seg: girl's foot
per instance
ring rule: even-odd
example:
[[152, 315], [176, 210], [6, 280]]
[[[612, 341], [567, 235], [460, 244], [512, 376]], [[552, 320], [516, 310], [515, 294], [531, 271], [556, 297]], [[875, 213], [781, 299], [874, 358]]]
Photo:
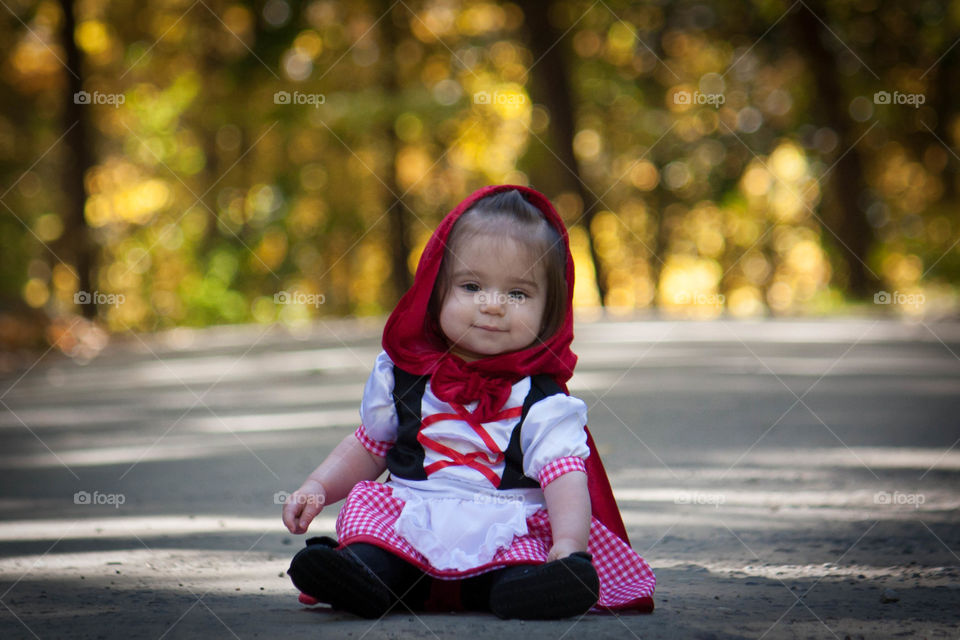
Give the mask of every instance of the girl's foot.
[[383, 582], [348, 550], [339, 550], [323, 544], [313, 544], [303, 549], [294, 556], [288, 572], [295, 586], [309, 597], [366, 618], [379, 618], [390, 610], [396, 600]]
[[490, 607], [492, 612], [501, 618], [536, 619], [555, 619], [584, 614], [597, 603], [599, 594], [599, 578], [592, 564], [590, 553], [576, 552], [567, 557], [540, 565], [516, 567], [510, 569], [492, 586], [490, 594]]

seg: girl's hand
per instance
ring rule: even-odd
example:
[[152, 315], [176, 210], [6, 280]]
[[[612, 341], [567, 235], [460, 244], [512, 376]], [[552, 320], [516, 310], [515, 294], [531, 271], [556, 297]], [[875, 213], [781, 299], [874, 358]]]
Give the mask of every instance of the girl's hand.
[[282, 511], [282, 518], [285, 525], [292, 534], [302, 534], [306, 532], [310, 523], [321, 511], [326, 501], [326, 492], [322, 484], [316, 480], [308, 479], [298, 490], [291, 494]]
[[548, 562], [564, 558], [575, 552], [587, 551], [583, 548], [575, 541], [568, 538], [556, 539], [548, 554], [547, 561]]

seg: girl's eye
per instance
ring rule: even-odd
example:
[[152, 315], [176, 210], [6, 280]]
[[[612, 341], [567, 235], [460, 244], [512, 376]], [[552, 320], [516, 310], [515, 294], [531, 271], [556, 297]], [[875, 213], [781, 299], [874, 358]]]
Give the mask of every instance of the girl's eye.
[[462, 284], [461, 286], [464, 290], [473, 293], [478, 292], [480, 289], [479, 285], [472, 283]]
[[522, 301], [526, 299], [527, 295], [522, 291], [515, 290], [510, 292], [509, 295], [512, 300], [518, 301]]

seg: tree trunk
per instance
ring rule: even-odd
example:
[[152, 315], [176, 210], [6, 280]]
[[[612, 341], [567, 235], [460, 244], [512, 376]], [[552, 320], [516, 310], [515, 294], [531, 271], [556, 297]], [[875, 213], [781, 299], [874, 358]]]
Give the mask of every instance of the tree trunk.
[[[949, 114], [954, 107], [960, 103], [960, 53], [957, 48], [953, 48], [937, 63], [937, 67], [933, 71], [936, 75], [936, 83], [931, 85], [934, 95], [931, 106], [937, 115], [937, 121], [935, 131], [938, 138], [946, 145], [952, 145], [954, 141], [954, 135], [951, 130], [952, 120]], [[953, 159], [948, 157], [943, 173], [944, 190], [942, 202], [949, 204], [954, 203], [958, 195], [958, 164]], [[923, 134], [929, 134], [924, 129]], [[939, 140], [933, 142], [939, 144]]]
[[88, 133], [88, 115], [91, 104], [77, 104], [74, 96], [83, 89], [80, 53], [73, 37], [76, 25], [72, 0], [59, 0], [63, 15], [61, 42], [66, 55], [67, 81], [65, 85], [63, 127], [67, 132], [64, 138], [63, 190], [65, 203], [63, 215], [64, 233], [59, 244], [64, 258], [72, 264], [78, 278], [78, 291], [89, 295], [89, 302], [80, 306], [84, 317], [91, 319], [96, 316], [97, 309], [93, 283], [93, 271], [95, 267], [94, 250], [91, 233], [84, 216], [84, 210], [87, 196], [83, 177], [93, 163]]
[[[203, 110], [196, 115], [197, 119], [194, 125], [200, 139], [205, 158], [204, 167], [195, 188], [196, 196], [202, 196], [199, 205], [203, 207], [207, 222], [204, 228], [198, 255], [204, 257], [210, 256], [220, 238], [217, 196], [218, 189], [213, 187], [222, 177], [223, 168], [220, 159], [220, 152], [216, 139], [218, 126], [223, 120], [222, 113], [233, 113], [225, 109], [219, 110]], [[216, 73], [229, 69], [229, 64], [216, 55], [216, 50], [212, 38], [205, 41], [203, 51], [197, 60], [197, 70], [203, 78], [214, 78]], [[214, 34], [221, 26], [212, 9], [207, 7], [196, 15], [199, 23], [204, 32]], [[215, 103], [230, 105], [235, 96], [223, 95], [219, 92], [220, 85], [212, 82], [207, 85], [207, 99]], [[237, 151], [238, 156], [245, 149], [241, 141]]]
[[[397, 115], [394, 109], [388, 106], [382, 130], [382, 134], [387, 142], [385, 152], [387, 156], [383, 178], [390, 204], [388, 211], [389, 229], [391, 252], [391, 275], [396, 301], [412, 286], [412, 279], [408, 265], [408, 260], [411, 250], [409, 222], [403, 195], [396, 179], [396, 159], [400, 144], [394, 125]], [[380, 22], [383, 46], [382, 83], [385, 94], [385, 104], [394, 105], [399, 103], [400, 86], [396, 61], [397, 30], [392, 11]], [[381, 11], [388, 11], [392, 3], [381, 2]]]
[[592, 231], [592, 223], [600, 203], [584, 182], [582, 170], [574, 152], [573, 141], [576, 129], [574, 108], [569, 80], [570, 70], [563, 52], [560, 32], [550, 23], [549, 14], [556, 3], [537, 0], [523, 0], [519, 3], [525, 15], [527, 27], [527, 37], [532, 56], [536, 63], [532, 70], [534, 100], [545, 105], [550, 115], [550, 133], [555, 145], [554, 156], [561, 165], [558, 172], [570, 189], [578, 194], [583, 204], [582, 222], [588, 237], [596, 284], [601, 305], [605, 305], [608, 288], [605, 268], [597, 252]]
[[654, 288], [653, 306], [658, 306], [657, 297], [660, 292], [661, 279], [666, 258], [669, 248], [669, 238], [671, 227], [667, 214], [669, 204], [676, 201], [672, 195], [667, 193], [661, 184], [651, 194], [648, 202], [658, 213], [656, 220], [656, 228], [653, 239], [653, 245], [649, 262], [651, 271], [651, 278]]
[[812, 106], [832, 129], [836, 131], [841, 142], [839, 153], [843, 154], [827, 179], [834, 206], [834, 215], [825, 217], [832, 223], [831, 230], [836, 234], [837, 254], [845, 264], [848, 276], [847, 289], [855, 297], [866, 298], [878, 289], [878, 277], [865, 265], [875, 237], [873, 230], [859, 204], [859, 198], [865, 187], [862, 162], [859, 151], [852, 147], [859, 137], [847, 113], [848, 100], [842, 89], [837, 73], [838, 63], [832, 53], [824, 46], [822, 38], [836, 37], [825, 30], [813, 12], [822, 17], [826, 15], [819, 2], [812, 0], [794, 11], [791, 18], [794, 31], [816, 83], [817, 97]]

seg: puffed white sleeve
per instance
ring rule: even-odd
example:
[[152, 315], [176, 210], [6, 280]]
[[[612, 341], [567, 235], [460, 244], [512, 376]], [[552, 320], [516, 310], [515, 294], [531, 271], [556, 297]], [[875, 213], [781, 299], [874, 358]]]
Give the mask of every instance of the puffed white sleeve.
[[393, 396], [394, 381], [393, 364], [386, 352], [381, 352], [376, 359], [373, 369], [366, 383], [360, 409], [361, 424], [354, 434], [367, 450], [376, 455], [383, 457], [397, 439], [398, 421]]
[[585, 471], [585, 460], [589, 455], [585, 428], [587, 421], [587, 406], [582, 400], [560, 393], [545, 398], [535, 403], [528, 412], [521, 429], [521, 446], [523, 453], [524, 475], [537, 480], [543, 488], [563, 474], [573, 471]]

